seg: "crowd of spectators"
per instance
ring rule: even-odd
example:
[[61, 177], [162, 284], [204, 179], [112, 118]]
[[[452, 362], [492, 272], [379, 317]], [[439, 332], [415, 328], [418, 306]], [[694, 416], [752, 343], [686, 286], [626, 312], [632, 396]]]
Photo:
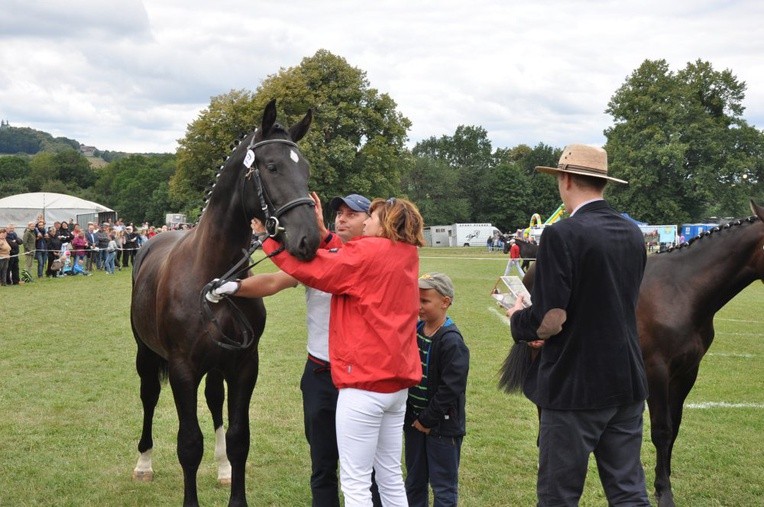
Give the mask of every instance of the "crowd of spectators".
[[100, 224], [89, 222], [83, 226], [71, 220], [48, 224], [40, 214], [35, 221], [30, 221], [22, 233], [16, 233], [14, 223], [0, 229], [0, 285], [16, 285], [42, 278], [62, 278], [68, 275], [88, 276], [99, 270], [111, 275], [117, 270], [132, 267], [137, 250], [147, 241], [157, 234], [168, 230], [167, 226], [158, 227], [145, 223], [136, 226], [132, 223], [126, 223], [121, 219], [104, 221]]

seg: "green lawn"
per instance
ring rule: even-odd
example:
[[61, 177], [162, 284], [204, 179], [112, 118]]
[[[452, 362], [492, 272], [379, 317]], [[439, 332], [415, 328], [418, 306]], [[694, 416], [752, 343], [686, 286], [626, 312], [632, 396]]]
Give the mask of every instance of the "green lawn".
[[[142, 415], [134, 366], [134, 341], [129, 327], [130, 279], [128, 270], [109, 277], [98, 271], [94, 276], [35, 281], [31, 284], [0, 289], [3, 324], [0, 340], [0, 506], [130, 506], [179, 505], [182, 501], [182, 472], [175, 453], [177, 419], [169, 387], [164, 388], [155, 419], [154, 483], [134, 483], [130, 476], [138, 456], [137, 447]], [[697, 384], [689, 396], [680, 436], [674, 450], [673, 479], [677, 504], [691, 506], [764, 505], [764, 461], [760, 458], [764, 447], [764, 341], [762, 337], [764, 285], [756, 281], [716, 315], [717, 339], [703, 362]], [[444, 271], [452, 276], [457, 290], [451, 315], [465, 334], [472, 358], [468, 390], [468, 434], [464, 441], [461, 471], [461, 504], [468, 507], [535, 505], [536, 415], [534, 407], [521, 396], [508, 396], [496, 389], [497, 372], [511, 344], [507, 324], [488, 294], [505, 267], [506, 256], [476, 248], [424, 249], [421, 253], [421, 271]], [[301, 289], [293, 289], [267, 299], [268, 324], [260, 343], [261, 373], [251, 406], [253, 442], [246, 471], [249, 504], [281, 506], [309, 505], [309, 459], [303, 433], [299, 381], [305, 357], [304, 297]], [[204, 505], [227, 505], [227, 489], [216, 486], [211, 420], [200, 396], [200, 411], [205, 437], [205, 455], [199, 474], [200, 502]], [[591, 467], [582, 505], [605, 506], [595, 468]], [[642, 449], [649, 484], [653, 481], [654, 451], [648, 437]], [[273, 266], [265, 262], [256, 269], [273, 270]]]

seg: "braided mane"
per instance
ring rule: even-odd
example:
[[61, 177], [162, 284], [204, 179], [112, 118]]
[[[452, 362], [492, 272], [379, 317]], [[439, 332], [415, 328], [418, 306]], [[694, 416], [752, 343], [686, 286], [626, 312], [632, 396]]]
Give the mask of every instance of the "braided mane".
[[723, 225], [715, 227], [707, 231], [705, 231], [685, 242], [679, 245], [670, 247], [662, 252], [656, 252], [659, 254], [669, 253], [671, 252], [688, 248], [693, 244], [697, 242], [703, 238], [711, 236], [720, 231], [743, 225], [747, 223], [753, 223], [759, 220], [756, 215], [735, 220]]

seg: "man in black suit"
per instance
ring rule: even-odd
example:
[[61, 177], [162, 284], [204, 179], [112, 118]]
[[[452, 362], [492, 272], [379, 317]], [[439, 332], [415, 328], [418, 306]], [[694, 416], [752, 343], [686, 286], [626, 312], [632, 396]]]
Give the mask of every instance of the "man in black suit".
[[638, 228], [609, 206], [602, 196], [607, 181], [627, 182], [608, 176], [606, 150], [585, 145], [569, 145], [564, 150], [557, 167], [535, 167], [538, 171], [556, 175], [559, 193], [571, 217], [545, 228], [539, 246], [531, 307], [523, 308], [522, 300], [508, 310], [513, 339], [540, 350], [524, 382], [523, 389], [526, 396], [541, 408], [539, 440], [538, 505], [577, 505], [583, 491], [589, 456], [594, 452], [601, 481], [610, 505], [649, 506], [640, 454], [642, 439], [644, 402], [647, 396], [647, 381], [636, 328], [636, 305], [646, 259], [642, 235]]

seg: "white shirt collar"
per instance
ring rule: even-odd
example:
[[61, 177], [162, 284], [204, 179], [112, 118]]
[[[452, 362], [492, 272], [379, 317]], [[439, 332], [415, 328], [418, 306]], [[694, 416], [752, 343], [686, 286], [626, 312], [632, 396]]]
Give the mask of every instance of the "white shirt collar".
[[590, 203], [598, 201], [602, 201], [605, 199], [601, 198], [595, 198], [583, 202], [576, 207], [570, 215], [571, 217], [582, 207]]

